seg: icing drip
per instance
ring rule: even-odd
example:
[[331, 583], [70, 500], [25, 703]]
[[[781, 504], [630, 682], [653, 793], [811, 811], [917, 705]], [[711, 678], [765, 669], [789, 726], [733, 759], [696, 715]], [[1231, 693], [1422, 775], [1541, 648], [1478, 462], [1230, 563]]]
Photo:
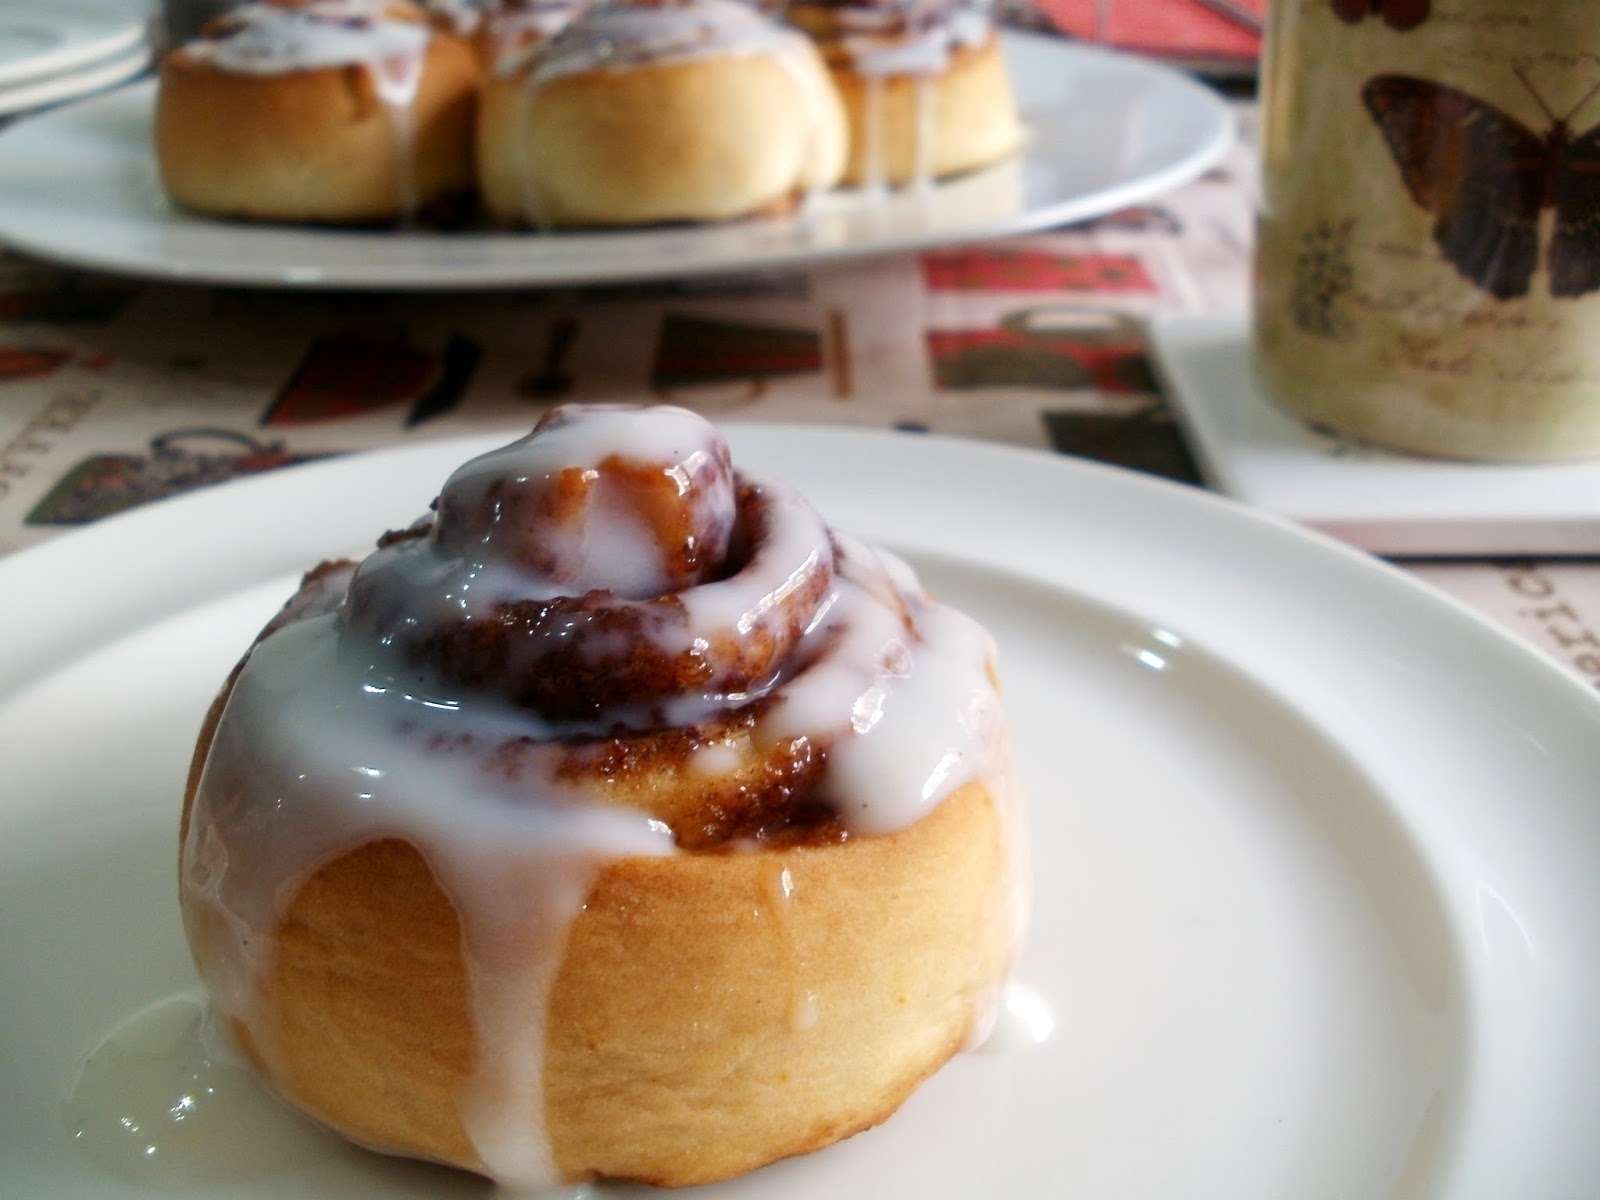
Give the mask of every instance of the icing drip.
[[487, 60], [496, 74], [508, 74], [516, 70], [544, 43], [561, 31], [582, 11], [589, 0], [428, 0], [426, 10], [459, 36], [480, 39], [487, 52]]
[[489, 21], [487, 32], [492, 44], [491, 60], [494, 72], [504, 75], [515, 71], [547, 42], [570, 24], [582, 11], [587, 0], [535, 0], [529, 3], [507, 8]]
[[884, 79], [876, 76], [867, 76], [864, 81], [862, 129], [862, 169], [861, 188], [876, 199], [881, 199], [888, 189], [887, 144], [887, 102]]
[[380, 98], [389, 112], [392, 129], [400, 214], [409, 219], [421, 209], [421, 198], [416, 176], [413, 150], [416, 137], [415, 103], [422, 78], [425, 61], [424, 54], [419, 53], [409, 56], [387, 57], [372, 61], [367, 68]]
[[[253, 648], [234, 682], [194, 799], [181, 862], [186, 924], [217, 1009], [243, 1023], [270, 1068], [282, 1053], [260, 1001], [280, 919], [303, 883], [328, 862], [371, 842], [401, 838], [419, 851], [460, 918], [479, 1058], [459, 1115], [487, 1173], [504, 1183], [535, 1188], [556, 1181], [542, 1116], [545, 1015], [568, 932], [598, 871], [621, 857], [675, 854], [810, 826], [839, 837], [905, 829], [968, 779], [1007, 788], [1000, 701], [988, 670], [994, 646], [976, 623], [931, 601], [906, 565], [829, 530], [808, 504], [786, 489], [742, 478], [711, 427], [683, 409], [558, 408], [528, 438], [464, 465], [444, 486], [433, 517], [387, 538], [364, 563], [321, 567]], [[690, 815], [682, 819], [629, 804], [625, 764], [641, 744], [666, 757]], [[795, 897], [781, 873], [770, 884], [770, 907], [781, 923]], [[814, 999], [802, 988], [788, 1017], [800, 1029], [818, 1020]], [[578, 700], [534, 682], [559, 677]]]
[[830, 43], [846, 56], [857, 73], [868, 76], [933, 75], [947, 68], [953, 50], [981, 45], [992, 35], [992, 22], [985, 11], [970, 4], [945, 0], [892, 0], [888, 3], [853, 0], [805, 0], [809, 4], [818, 4], [827, 14], [831, 30]]
[[916, 76], [913, 85], [915, 90], [914, 109], [915, 128], [914, 135], [914, 157], [911, 173], [912, 186], [919, 192], [926, 192], [931, 186], [934, 178], [937, 153], [937, 128], [936, 99], [932, 76]]
[[737, 0], [659, 0], [653, 3], [606, 0], [586, 10], [582, 20], [573, 22], [545, 45], [534, 61], [530, 82], [536, 84], [566, 75], [607, 67], [626, 67], [655, 62], [688, 60], [716, 54], [804, 52], [803, 35], [780, 26], [755, 9]]
[[533, 228], [548, 232], [550, 225], [540, 191], [535, 159], [530, 146], [530, 135], [535, 89], [524, 84], [518, 88], [514, 98], [514, 111], [515, 135], [512, 146], [516, 192], [522, 218]]
[[890, 184], [908, 184], [925, 194], [941, 171], [940, 105], [959, 103], [940, 89], [958, 51], [980, 49], [995, 36], [987, 10], [966, 0], [797, 0], [788, 8], [790, 18], [816, 38], [831, 68], [859, 93], [852, 179], [869, 196], [885, 192]]
[[202, 37], [183, 46], [183, 55], [240, 73], [273, 74], [418, 58], [425, 48], [431, 32], [423, 22], [389, 16], [391, 6], [382, 0], [312, 0], [300, 7], [266, 3], [248, 3], [227, 12], [208, 26]]

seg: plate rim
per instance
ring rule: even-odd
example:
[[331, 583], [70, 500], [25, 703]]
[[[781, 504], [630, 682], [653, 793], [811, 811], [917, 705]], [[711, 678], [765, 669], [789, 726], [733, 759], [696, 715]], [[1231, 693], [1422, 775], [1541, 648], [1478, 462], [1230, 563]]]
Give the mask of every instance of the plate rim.
[[[897, 235], [835, 243], [744, 241], [742, 252], [716, 251], [712, 239], [725, 239], [736, 223], [644, 230], [557, 233], [567, 248], [561, 261], [541, 264], [539, 255], [494, 255], [543, 235], [490, 230], [438, 235], [226, 222], [176, 213], [161, 193], [152, 160], [108, 159], [108, 169], [136, 164], [139, 179], [123, 184], [123, 193], [146, 192], [147, 207], [131, 207], [121, 220], [148, 245], [141, 248], [84, 246], [78, 239], [53, 234], [42, 214], [11, 213], [0, 203], [0, 238], [27, 254], [81, 268], [110, 271], [147, 279], [289, 289], [493, 290], [573, 284], [612, 284], [680, 276], [702, 276], [836, 262], [1037, 231], [1056, 225], [1093, 218], [1164, 193], [1203, 174], [1224, 158], [1237, 139], [1237, 118], [1222, 95], [1174, 67], [1138, 55], [1075, 43], [1047, 33], [1004, 27], [999, 34], [1007, 56], [1047, 54], [1071, 68], [1082, 63], [1181, 94], [1203, 116], [1208, 135], [1182, 155], [1139, 177], [1016, 212], [943, 228], [921, 228]], [[42, 122], [52, 134], [75, 129], [103, 112], [148, 123], [157, 84], [153, 79], [64, 106], [0, 132], [0, 170], [33, 160]], [[170, 229], [225, 229], [252, 240], [279, 239], [298, 248], [268, 263], [193, 254], [179, 259], [160, 253], [161, 234]], [[317, 259], [316, 245], [368, 246], [383, 238], [415, 238], [416, 254], [447, 260], [422, 264], [368, 255], [332, 268]], [[624, 238], [635, 248], [658, 238], [663, 246], [653, 258], [602, 252]], [[806, 218], [803, 214], [749, 225], [754, 237]], [[449, 263], [451, 241], [458, 247], [481, 247], [478, 261]], [[1013, 166], [1010, 160], [935, 187], [958, 185]], [[1020, 101], [1027, 97], [1026, 75], [1013, 72]], [[32, 132], [8, 143], [19, 130]]]

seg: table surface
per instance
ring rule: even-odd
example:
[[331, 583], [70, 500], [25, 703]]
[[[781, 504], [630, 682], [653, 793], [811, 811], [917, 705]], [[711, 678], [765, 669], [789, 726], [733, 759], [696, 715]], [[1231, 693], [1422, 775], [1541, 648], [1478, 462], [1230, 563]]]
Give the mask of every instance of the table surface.
[[[1144, 324], [1153, 314], [1239, 311], [1248, 304], [1256, 173], [1252, 104], [1239, 101], [1242, 141], [1221, 167], [1154, 202], [1088, 223], [999, 241], [745, 276], [628, 286], [436, 294], [289, 292], [146, 283], [65, 269], [0, 251], [0, 554], [10, 553], [127, 506], [309, 457], [527, 425], [553, 403], [588, 400], [678, 402], [718, 420], [832, 422], [976, 437], [1084, 456], [1204, 486], [1150, 362]], [[1600, 687], [1600, 560], [1407, 560], [1400, 565], [1508, 627], [1592, 686]]]

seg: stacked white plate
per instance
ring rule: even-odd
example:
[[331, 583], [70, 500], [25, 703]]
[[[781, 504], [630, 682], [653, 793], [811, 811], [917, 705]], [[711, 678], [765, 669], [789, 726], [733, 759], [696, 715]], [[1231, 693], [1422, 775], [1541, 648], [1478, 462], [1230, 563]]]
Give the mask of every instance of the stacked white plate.
[[48, 6], [33, 0], [0, 0], [0, 118], [87, 95], [132, 78], [146, 68], [152, 56], [149, 7], [134, 0], [52, 0]]

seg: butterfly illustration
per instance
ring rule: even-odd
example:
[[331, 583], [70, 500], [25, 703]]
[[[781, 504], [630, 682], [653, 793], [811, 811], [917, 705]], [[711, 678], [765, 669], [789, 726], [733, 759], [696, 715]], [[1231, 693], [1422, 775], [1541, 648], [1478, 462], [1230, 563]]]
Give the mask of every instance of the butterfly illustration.
[[1551, 123], [1542, 137], [1489, 102], [1439, 83], [1407, 75], [1385, 74], [1368, 79], [1361, 97], [1378, 125], [1412, 199], [1434, 217], [1433, 238], [1446, 259], [1467, 279], [1501, 300], [1526, 295], [1539, 260], [1539, 218], [1545, 207], [1554, 209], [1554, 222], [1546, 257], [1551, 295], [1572, 298], [1600, 288], [1600, 125], [1573, 136], [1568, 122], [1600, 89], [1599, 83], [1562, 118], [1553, 114], [1519, 68], [1516, 73]]
[[1429, 16], [1430, 0], [1331, 0], [1331, 7], [1338, 18], [1347, 23], [1357, 23], [1370, 14], [1377, 14], [1389, 26], [1399, 31], [1410, 30], [1423, 22]]

